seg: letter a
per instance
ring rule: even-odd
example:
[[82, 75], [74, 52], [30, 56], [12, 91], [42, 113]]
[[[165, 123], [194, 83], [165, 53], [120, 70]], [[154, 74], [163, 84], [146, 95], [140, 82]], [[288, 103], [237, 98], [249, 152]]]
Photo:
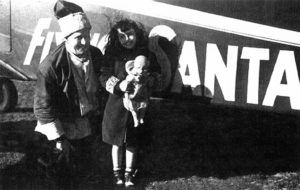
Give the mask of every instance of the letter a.
[[[293, 109], [300, 110], [300, 84], [297, 70], [296, 63], [293, 51], [289, 51], [284, 50], [280, 51], [271, 77], [269, 85], [267, 89], [265, 97], [263, 101], [263, 105], [268, 106], [273, 106], [276, 98], [278, 96], [285, 96], [290, 98], [291, 108]], [[287, 84], [281, 84], [281, 81], [285, 71], [286, 75]]]

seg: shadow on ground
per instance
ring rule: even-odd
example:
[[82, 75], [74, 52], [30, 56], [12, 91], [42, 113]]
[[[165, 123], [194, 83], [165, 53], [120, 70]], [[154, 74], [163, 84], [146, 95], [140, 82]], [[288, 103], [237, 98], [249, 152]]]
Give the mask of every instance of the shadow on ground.
[[151, 176], [163, 180], [194, 175], [203, 176], [213, 176], [221, 178], [256, 173], [263, 173], [265, 174], [283, 171], [296, 171], [300, 169], [300, 130], [297, 124], [299, 118], [292, 116], [254, 110], [250, 110], [211, 105], [202, 105], [193, 103], [181, 104], [177, 104], [173, 102], [160, 102], [152, 104], [152, 109], [156, 110], [152, 116], [152, 134], [153, 138], [151, 154], [144, 158], [144, 170], [151, 171]]
[[[213, 105], [193, 104], [185, 104], [173, 102], [153, 101], [149, 111], [149, 129], [147, 133], [151, 140], [145, 138], [145, 143], [141, 150], [139, 159], [140, 179], [137, 189], [143, 189], [152, 181], [165, 181], [183, 177], [197, 176], [202, 177], [207, 177], [211, 176], [221, 178], [251, 174], [269, 174], [287, 171], [299, 171], [300, 161], [300, 131], [297, 117], [260, 111], [248, 110]], [[47, 179], [36, 167], [34, 160], [34, 150], [37, 143], [33, 134], [34, 121], [19, 121], [2, 124], [0, 134], [2, 153], [17, 152], [25, 156], [20, 156], [20, 163], [9, 165], [1, 170], [1, 183], [4, 189], [56, 189], [55, 184]], [[111, 182], [111, 167], [110, 147], [102, 142], [98, 134], [93, 145], [95, 166], [89, 179], [77, 181], [81, 189], [96, 189], [100, 187], [104, 189], [112, 189]]]
[[72, 183], [77, 185], [70, 185], [70, 183], [63, 180], [69, 180], [68, 177], [63, 176], [62, 180], [59, 180], [53, 176], [49, 176], [49, 169], [37, 162], [39, 156], [42, 155], [43, 150], [48, 147], [49, 143], [45, 138], [38, 133], [33, 131], [36, 124], [36, 120], [30, 121], [23, 121], [9, 122], [0, 122], [1, 129], [0, 134], [0, 189], [2, 190], [21, 189], [19, 190], [28, 189], [44, 190], [61, 189], [95, 189], [101, 187], [108, 187], [104, 189], [112, 189], [110, 178], [110, 171], [112, 167], [110, 161], [110, 147], [101, 142], [99, 135], [92, 138], [93, 139], [92, 146], [93, 154], [91, 160], [87, 160], [82, 157], [82, 166], [87, 168], [88, 166], [90, 171], [85, 170], [81, 170], [87, 174], [83, 178], [82, 173], [78, 173], [72, 176], [74, 181]]

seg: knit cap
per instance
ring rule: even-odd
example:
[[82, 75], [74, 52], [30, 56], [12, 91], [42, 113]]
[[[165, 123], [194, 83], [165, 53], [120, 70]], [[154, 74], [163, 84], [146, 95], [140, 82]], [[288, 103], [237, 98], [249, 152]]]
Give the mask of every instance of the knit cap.
[[91, 29], [91, 26], [89, 21], [86, 15], [81, 7], [71, 2], [66, 1], [62, 0], [58, 0], [55, 5], [54, 8], [54, 14], [58, 21], [63, 37], [67, 38], [69, 36], [73, 33], [79, 31], [83, 29]]

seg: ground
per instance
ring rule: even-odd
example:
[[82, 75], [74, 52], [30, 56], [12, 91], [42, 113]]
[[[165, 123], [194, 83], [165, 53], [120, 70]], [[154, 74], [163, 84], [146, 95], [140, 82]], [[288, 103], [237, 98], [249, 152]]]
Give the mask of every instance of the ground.
[[[160, 190], [160, 189], [195, 190], [201, 189], [214, 190], [232, 189], [237, 190], [243, 189], [253, 190], [300, 189], [300, 132], [299, 117], [275, 113], [252, 110], [248, 110], [216, 105], [205, 105], [201, 103], [164, 100], [152, 100], [149, 115], [151, 119], [149, 133], [150, 140], [140, 153], [141, 157], [139, 177], [139, 182], [135, 189]], [[0, 114], [0, 189], [6, 190], [15, 189], [58, 189], [56, 181], [46, 176], [44, 171], [36, 162], [34, 155], [38, 142], [33, 131], [36, 121], [32, 112], [34, 82], [20, 82], [14, 81], [18, 89], [19, 99], [17, 108], [13, 112]], [[77, 189], [113, 189], [111, 182], [111, 168], [110, 147], [101, 141], [101, 137], [99, 134], [94, 137], [93, 146], [93, 169], [84, 177], [76, 181]]]

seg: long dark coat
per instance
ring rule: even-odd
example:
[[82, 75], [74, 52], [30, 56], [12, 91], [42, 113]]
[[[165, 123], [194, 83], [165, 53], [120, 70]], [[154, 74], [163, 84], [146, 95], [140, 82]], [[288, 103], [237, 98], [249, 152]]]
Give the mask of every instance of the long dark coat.
[[[135, 128], [133, 125], [132, 116], [130, 112], [124, 108], [123, 99], [124, 93], [119, 89], [119, 85], [122, 80], [124, 80], [127, 74], [125, 70], [125, 63], [130, 60], [132, 60], [138, 55], [143, 54], [149, 56], [148, 50], [140, 50], [142, 51], [126, 52], [121, 55], [112, 58], [107, 56], [105, 53], [104, 58], [104, 64], [101, 70], [102, 72], [100, 77], [101, 83], [106, 90], [110, 93], [108, 99], [104, 112], [103, 120], [102, 125], [102, 133], [103, 141], [109, 144], [121, 146], [124, 143], [135, 146], [138, 141], [138, 137], [143, 129], [143, 126]], [[153, 71], [150, 77], [153, 77], [154, 83], [158, 82], [155, 73]], [[150, 70], [155, 71], [160, 67], [156, 64], [156, 66], [150, 66]]]
[[[48, 123], [53, 121], [57, 119], [64, 120], [69, 118], [73, 118], [80, 115], [79, 98], [77, 90], [74, 79], [74, 75], [71, 68], [70, 64], [71, 64], [69, 56], [66, 50], [65, 43], [61, 43], [54, 51], [49, 54], [39, 66], [39, 69], [37, 73], [37, 77], [38, 79], [36, 85], [34, 99], [34, 113], [38, 120], [42, 123]], [[90, 51], [95, 74], [98, 79], [100, 75], [100, 67], [103, 60], [103, 56], [100, 50], [96, 47], [90, 46]], [[99, 91], [101, 86], [99, 84]]]

